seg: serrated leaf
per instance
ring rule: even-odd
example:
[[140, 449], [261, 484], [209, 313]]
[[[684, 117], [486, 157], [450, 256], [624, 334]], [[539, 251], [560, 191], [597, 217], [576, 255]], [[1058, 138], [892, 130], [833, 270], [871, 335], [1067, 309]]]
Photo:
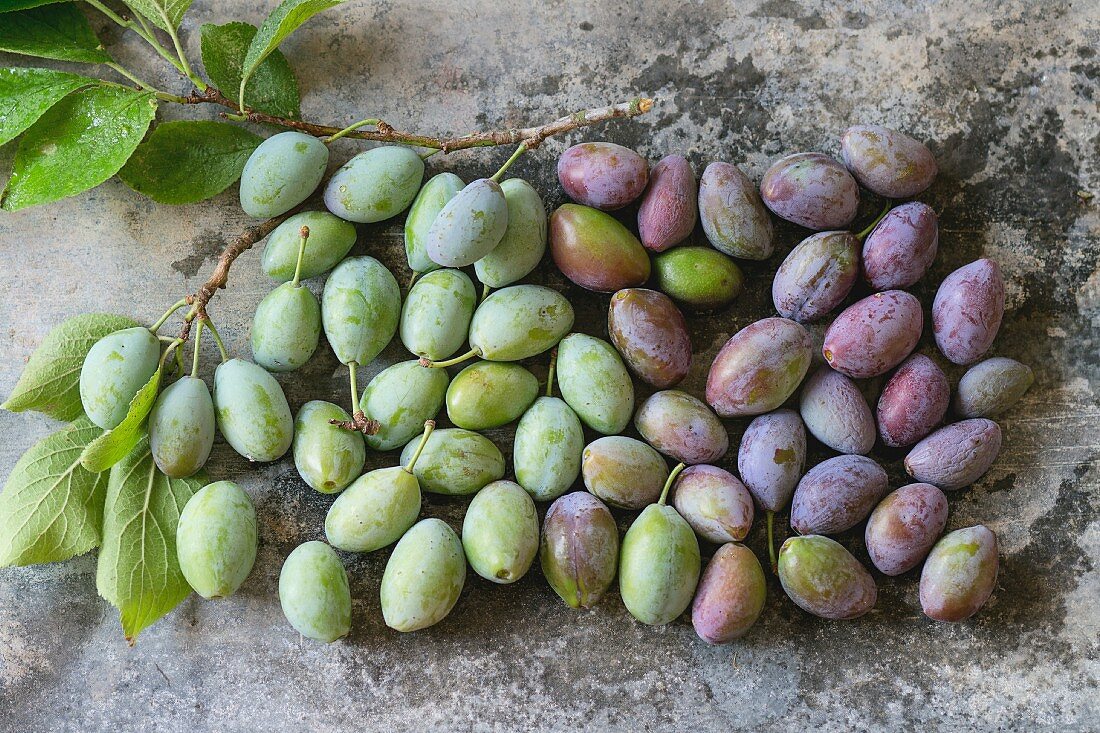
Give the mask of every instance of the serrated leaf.
[[148, 440], [144, 438], [126, 458], [111, 469], [104, 508], [103, 532], [96, 579], [98, 593], [119, 609], [122, 628], [127, 639], [132, 645], [140, 632], [176, 607], [191, 591], [179, 567], [176, 550], [176, 529], [180, 515], [186, 503], [206, 482], [202, 475], [184, 479], [170, 479], [158, 470], [151, 456]]
[[262, 23], [250, 44], [242, 65], [242, 84], [246, 84], [261, 62], [279, 46], [292, 32], [317, 13], [340, 4], [344, 0], [283, 0]]
[[262, 142], [262, 138], [238, 126], [229, 123], [190, 120], [169, 122], [158, 125], [148, 139], [143, 142], [119, 173], [120, 179], [134, 189], [158, 202], [168, 204], [186, 204], [204, 200], [216, 195], [238, 180], [251, 153]]
[[117, 87], [95, 86], [70, 94], [41, 116], [23, 135], [16, 152], [12, 175], [0, 201], [0, 206], [9, 211], [51, 202], [80, 193], [101, 183], [117, 173], [141, 141], [156, 111], [156, 100], [152, 93], [134, 91]]
[[0, 13], [6, 13], [33, 8], [45, 5], [55, 4], [61, 2], [68, 2], [71, 0], [0, 0]]
[[126, 0], [126, 4], [163, 30], [173, 32], [178, 28], [184, 15], [194, 0]]
[[[210, 81], [229, 98], [238, 103], [244, 58], [257, 31], [254, 25], [242, 22], [232, 22], [224, 25], [205, 24], [200, 28], [202, 61]], [[300, 116], [300, 99], [296, 77], [284, 55], [276, 49], [256, 67], [249, 82], [247, 100], [251, 108], [280, 117], [296, 119]]]
[[112, 60], [103, 49], [84, 15], [71, 3], [42, 6], [15, 12], [5, 13], [0, 24], [0, 51], [65, 61], [96, 63], [106, 63]]
[[145, 435], [146, 420], [155, 403], [159, 390], [163, 369], [162, 364], [131, 401], [126, 415], [122, 422], [114, 428], [105, 432], [87, 445], [80, 459], [83, 467], [94, 472], [106, 471], [125, 458], [141, 440]]
[[0, 68], [0, 145], [6, 144], [20, 134], [38, 119], [51, 107], [70, 93], [88, 85], [98, 83], [94, 79], [55, 70], [34, 68]]
[[110, 333], [139, 325], [128, 317], [109, 314], [82, 314], [66, 320], [52, 329], [31, 356], [13, 391], [0, 408], [15, 412], [34, 410], [59, 420], [72, 421], [83, 414], [79, 390], [79, 374], [87, 353], [98, 340]]
[[36, 443], [16, 463], [0, 495], [0, 567], [63, 561], [99, 546], [107, 475], [88, 472], [80, 464], [79, 459], [85, 445], [102, 432], [87, 417], [82, 418]]

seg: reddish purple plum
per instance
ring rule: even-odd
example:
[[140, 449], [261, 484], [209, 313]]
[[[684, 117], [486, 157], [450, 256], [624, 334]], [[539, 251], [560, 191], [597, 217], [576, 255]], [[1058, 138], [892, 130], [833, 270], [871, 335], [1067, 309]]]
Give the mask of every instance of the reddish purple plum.
[[825, 461], [812, 468], [799, 483], [792, 500], [790, 521], [792, 528], [801, 534], [836, 534], [850, 529], [866, 518], [886, 492], [888, 480], [885, 470], [875, 461], [865, 456], [843, 455]]
[[822, 352], [825, 359], [832, 368], [853, 378], [869, 378], [883, 374], [899, 364], [911, 353], [919, 340], [923, 327], [923, 312], [919, 301], [909, 293], [897, 289], [871, 295], [848, 307], [831, 323], [825, 334]]
[[865, 239], [862, 250], [862, 264], [864, 278], [874, 290], [904, 289], [913, 285], [925, 275], [937, 254], [938, 246], [938, 220], [934, 210], [923, 202], [909, 202], [894, 208], [888, 212]]
[[638, 211], [638, 229], [641, 242], [650, 251], [661, 252], [682, 242], [690, 235], [696, 225], [698, 193], [694, 173], [689, 162], [681, 155], [669, 155], [657, 163], [650, 173], [649, 182]]
[[887, 495], [872, 512], [865, 529], [865, 541], [871, 561], [880, 572], [890, 576], [900, 575], [915, 567], [923, 561], [946, 526], [948, 511], [947, 498], [940, 489], [928, 483], [915, 483], [901, 487]]
[[842, 158], [847, 167], [864, 187], [885, 198], [907, 198], [920, 193], [930, 186], [939, 169], [932, 154], [924, 144], [905, 134], [877, 125], [857, 125], [848, 129], [841, 138]]
[[892, 447], [903, 447], [912, 445], [928, 435], [942, 422], [950, 403], [950, 386], [944, 373], [932, 359], [921, 354], [914, 354], [906, 359], [889, 379], [882, 391], [877, 406], [878, 431], [885, 445]]
[[564, 495], [555, 501], [547, 511], [542, 528], [540, 556], [543, 573], [550, 585], [566, 604], [573, 608], [588, 608], [598, 603], [614, 580], [618, 563], [619, 541], [617, 525], [606, 505], [592, 494], [582, 491]]
[[699, 637], [711, 645], [725, 644], [745, 635], [761, 615], [766, 599], [766, 580], [759, 561], [750, 549], [738, 543], [727, 543], [717, 550], [706, 567], [697, 588], [691, 611], [692, 623]]
[[605, 211], [620, 209], [638, 198], [645, 190], [648, 179], [648, 166], [646, 160], [635, 151], [617, 144], [606, 142], [590, 142], [571, 146], [560, 156], [557, 167], [558, 177], [567, 195], [578, 203]]
[[833, 231], [817, 233], [807, 238], [794, 248], [777, 270], [772, 285], [773, 304], [780, 315], [802, 323], [812, 322], [832, 311], [846, 298], [858, 278], [859, 268], [859, 241], [851, 232]]
[[799, 153], [779, 159], [765, 174], [760, 185], [760, 194], [765, 205], [780, 218], [814, 230], [834, 230], [847, 228], [856, 216], [859, 200], [859, 186], [847, 169], [834, 159], [821, 153]]
[[966, 365], [976, 362], [990, 349], [1001, 325], [1005, 307], [1005, 286], [999, 266], [992, 260], [983, 258], [955, 270], [942, 281], [934, 300], [932, 310], [933, 331], [937, 345], [942, 353], [955, 364]]

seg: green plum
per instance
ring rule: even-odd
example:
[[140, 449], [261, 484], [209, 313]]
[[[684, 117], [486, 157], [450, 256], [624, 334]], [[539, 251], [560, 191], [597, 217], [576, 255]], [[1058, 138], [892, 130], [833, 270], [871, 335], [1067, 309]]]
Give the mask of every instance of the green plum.
[[331, 423], [334, 421], [345, 422], [351, 419], [347, 412], [337, 405], [325, 401], [313, 400], [302, 406], [297, 415], [294, 426], [293, 451], [295, 466], [302, 479], [312, 488], [321, 493], [332, 494], [340, 492], [361, 474], [365, 460], [366, 449], [361, 433], [344, 429]]
[[327, 146], [315, 137], [299, 132], [290, 131], [276, 134], [263, 141], [253, 152], [246, 163], [241, 176], [239, 190], [242, 209], [251, 217], [266, 219], [281, 215], [299, 204], [309, 197], [321, 181], [328, 163], [329, 152]]
[[424, 432], [411, 456], [400, 466], [373, 470], [356, 479], [336, 500], [330, 508], [325, 521], [326, 536], [330, 544], [338, 549], [355, 552], [371, 552], [397, 541], [415, 523], [420, 511], [422, 498], [419, 481], [412, 471], [434, 428], [434, 420], [425, 422]]
[[325, 206], [338, 217], [355, 223], [371, 223], [383, 221], [399, 214], [411, 204], [421, 185], [424, 173], [424, 162], [416, 152], [406, 146], [381, 146], [358, 154], [342, 166], [331, 178], [324, 193]]
[[445, 359], [455, 353], [465, 342], [469, 327], [477, 302], [477, 294], [471, 279], [462, 270], [443, 269], [424, 274], [410, 289], [401, 310], [400, 327], [400, 339], [409, 351], [418, 356], [433, 360]]
[[441, 519], [429, 518], [420, 521], [407, 532], [396, 545], [387, 562], [380, 586], [380, 599], [384, 619], [387, 626], [401, 632], [411, 632], [434, 625], [447, 616], [457, 602], [465, 583], [466, 561], [462, 544], [456, 533]]
[[585, 486], [590, 492], [609, 504], [619, 508], [640, 509], [656, 501], [669, 474], [665, 461], [657, 451], [644, 442], [627, 436], [616, 435], [599, 438], [585, 447], [582, 456], [581, 470]]
[[347, 635], [350, 631], [351, 611], [351, 596], [347, 573], [339, 557], [331, 547], [319, 541], [310, 541], [299, 546], [284, 560], [279, 579], [279, 597], [283, 613], [292, 626], [302, 635], [315, 640], [330, 643]]
[[[458, 428], [436, 430], [428, 440], [414, 471], [422, 489], [432, 493], [452, 495], [471, 495], [491, 482], [502, 478], [505, 470], [504, 457], [493, 442], [478, 433]], [[401, 463], [408, 465], [417, 447], [417, 440], [406, 445], [401, 454]]]
[[547, 247], [547, 216], [543, 201], [533, 186], [521, 179], [504, 180], [500, 185], [507, 204], [507, 228], [497, 247], [473, 264], [478, 280], [491, 288], [502, 288], [515, 282], [529, 274], [541, 260]]
[[205, 465], [213, 445], [215, 434], [215, 416], [213, 402], [208, 387], [203, 380], [189, 376], [184, 376], [163, 390], [149, 415], [148, 424], [151, 452], [158, 467], [166, 475], [172, 478], [184, 478], [192, 475]]
[[516, 363], [480, 361], [462, 370], [451, 382], [446, 395], [448, 417], [455, 426], [471, 430], [485, 430], [505, 425], [519, 418], [534, 401], [539, 391], [538, 379], [529, 371]]
[[404, 239], [408, 265], [416, 273], [424, 273], [432, 271], [441, 267], [428, 257], [426, 246], [427, 233], [436, 217], [443, 208], [465, 185], [461, 178], [451, 172], [443, 172], [434, 176], [421, 188], [408, 213], [404, 229]]
[[307, 279], [323, 274], [337, 265], [350, 251], [356, 240], [355, 226], [326, 211], [306, 211], [290, 217], [276, 228], [269, 236], [261, 257], [261, 267], [265, 275], [281, 282], [288, 282], [294, 279], [300, 243], [300, 230], [304, 226], [309, 228], [308, 246], [302, 258], [300, 278]]
[[493, 179], [478, 179], [467, 185], [444, 206], [428, 229], [425, 244], [427, 254], [433, 262], [446, 267], [464, 267], [474, 263], [494, 250], [502, 240], [508, 225], [508, 206], [501, 186]]
[[618, 352], [607, 341], [579, 333], [573, 333], [561, 340], [558, 351], [557, 380], [563, 398], [587, 426], [606, 435], [621, 433], [629, 423], [634, 409], [634, 391], [630, 376]]
[[489, 484], [476, 494], [470, 503], [463, 521], [461, 538], [464, 550], [470, 565], [478, 575], [495, 583], [502, 584], [513, 583], [525, 575], [533, 562], [539, 547], [539, 523], [533, 499], [515, 482], [500, 480]]
[[247, 494], [234, 482], [220, 481], [206, 486], [191, 497], [180, 514], [176, 530], [176, 547], [179, 566], [189, 585], [205, 599], [223, 598], [233, 594], [248, 577], [254, 565], [258, 543], [258, 536], [255, 509]]
[[257, 364], [239, 359], [230, 359], [219, 366], [215, 372], [213, 396], [219, 430], [234, 450], [251, 461], [266, 462], [277, 460], [291, 447], [293, 435], [293, 418], [283, 390], [273, 376]]
[[400, 288], [390, 271], [376, 259], [368, 256], [347, 258], [332, 272], [325, 286], [322, 301], [322, 320], [326, 337], [340, 362], [346, 364], [353, 362], [364, 366], [370, 363], [392, 339], [397, 329], [401, 305]]
[[538, 398], [521, 418], [515, 432], [513, 462], [517, 482], [538, 501], [551, 501], [562, 495], [574, 484], [580, 472], [584, 440], [582, 424], [574, 411], [560, 398], [545, 396]]
[[733, 302], [743, 290], [744, 275], [735, 261], [725, 254], [710, 247], [698, 246], [680, 246], [655, 255], [653, 267], [655, 287], [682, 305], [697, 311], [708, 311], [722, 308]]
[[114, 429], [125, 418], [132, 400], [157, 370], [160, 357], [160, 342], [150, 328], [134, 327], [115, 332], [103, 337], [92, 346], [85, 358], [80, 372], [79, 389], [83, 409], [93, 423], [106, 430]]
[[281, 372], [292, 371], [304, 365], [313, 354], [318, 345], [321, 328], [321, 309], [315, 294], [295, 280], [280, 285], [270, 292], [258, 305], [254, 316], [251, 337], [251, 344], [254, 361], [270, 371]]
[[376, 421], [379, 429], [375, 434], [366, 436], [366, 444], [374, 450], [381, 451], [391, 450], [405, 445], [420, 432], [425, 421], [436, 417], [442, 407], [450, 378], [444, 369], [426, 369], [414, 360], [396, 363], [378, 373], [368, 384], [360, 401], [360, 406], [367, 417]]

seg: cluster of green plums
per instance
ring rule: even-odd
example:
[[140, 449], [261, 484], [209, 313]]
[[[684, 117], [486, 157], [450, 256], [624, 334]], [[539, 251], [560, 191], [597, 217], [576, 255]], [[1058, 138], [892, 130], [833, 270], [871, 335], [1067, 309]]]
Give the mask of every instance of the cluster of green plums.
[[[999, 447], [977, 445], [974, 461], [920, 442], [905, 464], [919, 481], [886, 496], [886, 473], [866, 454], [876, 434], [845, 411], [853, 378], [866, 361], [882, 375], [910, 354], [922, 328], [905, 323], [877, 344], [826, 342], [827, 367], [804, 384], [801, 412], [781, 408], [802, 384], [811, 360], [811, 337], [802, 325], [837, 306], [854, 284], [861, 258], [829, 247], [859, 241], [846, 231], [811, 237], [793, 253], [810, 252], [778, 274], [772, 290], [782, 318], [764, 318], [735, 334], [714, 360], [704, 401], [675, 388], [688, 374], [693, 354], [683, 312], [713, 311], [736, 299], [744, 279], [733, 258], [767, 259], [775, 248], [770, 212], [813, 230], [848, 226], [854, 217], [860, 183], [886, 198], [905, 198], [928, 187], [936, 168], [925, 146], [892, 130], [863, 126], [845, 135], [845, 166], [817, 153], [784, 157], [766, 175], [759, 194], [739, 168], [711, 163], [698, 186], [685, 158], [670, 155], [651, 169], [635, 151], [608, 143], [574, 145], [559, 159], [558, 178], [572, 200], [548, 216], [541, 197], [529, 183], [496, 175], [467, 184], [450, 172], [424, 181], [424, 160], [408, 147], [382, 146], [354, 156], [327, 181], [323, 210], [296, 212], [271, 233], [262, 256], [262, 271], [280, 284], [257, 306], [251, 334], [252, 360], [228, 359], [216, 368], [212, 397], [201, 378], [183, 377], [162, 391], [148, 421], [156, 465], [173, 478], [194, 475], [208, 459], [216, 428], [237, 452], [255, 462], [276, 461], [290, 449], [302, 480], [319, 493], [336, 495], [323, 525], [327, 542], [306, 542], [286, 557], [278, 589], [285, 617], [303, 635], [329, 643], [350, 632], [351, 602], [347, 573], [337, 551], [370, 552], [394, 545], [381, 582], [382, 615], [391, 628], [410, 632], [442, 621], [459, 599], [469, 566], [482, 577], [504, 585], [522, 578], [538, 557], [549, 585], [573, 608], [597, 604], [617, 577], [625, 608], [644, 624], [668, 624], [689, 608], [700, 638], [724, 644], [752, 627], [764, 606], [766, 586], [762, 565], [743, 543], [758, 509], [772, 516], [794, 498], [791, 525], [803, 535], [786, 540], [775, 564], [785, 591], [801, 608], [824, 618], [855, 618], [873, 607], [878, 593], [870, 572], [830, 536], [867, 519], [868, 550], [880, 571], [892, 576], [925, 562], [920, 597], [927, 616], [958, 621], [975, 613], [991, 594], [997, 573], [996, 538], [982, 525], [939, 537], [947, 518], [942, 489], [968, 485], [985, 472]], [[186, 505], [177, 530], [180, 567], [195, 590], [207, 598], [229, 596], [249, 574], [256, 552], [256, 513], [242, 489], [224, 480], [205, 487]], [[288, 131], [268, 138], [250, 157], [240, 182], [241, 205], [253, 217], [278, 217], [303, 203], [320, 184], [329, 158], [324, 142]], [[163, 357], [154, 331], [134, 327], [103, 338], [89, 353], [79, 383], [86, 412], [101, 428], [115, 427]], [[955, 440], [987, 441], [989, 416], [1008, 408], [1030, 385], [1031, 371], [1011, 360], [989, 359], [970, 370], [959, 388]], [[896, 216], [909, 230], [879, 230], [880, 259], [863, 252], [864, 275], [877, 291], [906, 287], [924, 274], [937, 245], [921, 209]], [[273, 373], [298, 369], [314, 355], [322, 333], [352, 381], [351, 410], [319, 399], [302, 405], [295, 418]], [[549, 250], [563, 275], [588, 290], [610, 293], [607, 340], [576, 332], [570, 301], [552, 288], [521, 283]], [[357, 238], [354, 223], [386, 221], [406, 211], [404, 244], [414, 279], [405, 295], [390, 270], [370, 255], [347, 257]], [[438, 518], [419, 519], [423, 492], [472, 497], [459, 534]], [[912, 445], [935, 429], [947, 408], [915, 428], [880, 418], [878, 429], [888, 445]], [[356, 370], [371, 363], [396, 335], [411, 357], [381, 370], [359, 393]], [[754, 417], [738, 449], [739, 477], [716, 465], [731, 448], [721, 417]], [[867, 298], [876, 324], [898, 319], [912, 297], [900, 289]], [[516, 423], [510, 481], [502, 452], [482, 431]], [[842, 454], [805, 472], [806, 431]], [[367, 452], [400, 449], [400, 465], [363, 473]], [[637, 235], [608, 213], [639, 200]], [[977, 334], [960, 364], [976, 362], [997, 332]], [[610, 508], [641, 511], [621, 541]], [[546, 387], [520, 362], [542, 355], [550, 364]], [[700, 220], [710, 247], [682, 246]], [[978, 306], [968, 290], [954, 317], [963, 322]], [[320, 300], [301, 281], [329, 273]], [[904, 262], [909, 283], [895, 282], [888, 260]], [[636, 406], [634, 378], [657, 390]], [[699, 538], [718, 546], [704, 570]], [[906, 362], [917, 386], [927, 365]], [[551, 502], [540, 529], [536, 502]], [[435, 429], [442, 410], [453, 427]], [[467, 265], [485, 288], [478, 295]], [[621, 435], [632, 424], [642, 439]], [[475, 359], [452, 376], [447, 368]], [[569, 493], [579, 478], [588, 491]], [[602, 436], [586, 444], [585, 429]]]

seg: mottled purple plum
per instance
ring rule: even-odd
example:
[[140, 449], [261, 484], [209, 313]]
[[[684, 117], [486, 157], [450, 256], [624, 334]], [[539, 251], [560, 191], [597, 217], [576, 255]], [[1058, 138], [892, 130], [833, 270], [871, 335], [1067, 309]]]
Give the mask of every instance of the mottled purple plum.
[[994, 422], [983, 418], [974, 418], [945, 426], [922, 440], [909, 453], [904, 460], [906, 471], [917, 481], [930, 483], [946, 490], [960, 489], [973, 483], [986, 473], [999, 453], [1002, 439], [1000, 427]]
[[674, 484], [673, 504], [699, 537], [718, 544], [742, 541], [751, 529], [754, 513], [752, 496], [742, 482], [729, 472], [713, 465], [695, 465], [684, 469]]
[[919, 301], [909, 293], [897, 289], [866, 297], [845, 309], [830, 325], [825, 334], [822, 352], [825, 359], [832, 368], [853, 378], [868, 378], [883, 374], [899, 364], [911, 353], [919, 340], [923, 327], [923, 312]]
[[908, 135], [877, 125], [857, 125], [848, 129], [841, 138], [842, 158], [847, 167], [864, 187], [881, 196], [888, 198], [908, 198], [922, 192], [930, 186], [938, 171], [936, 161], [926, 146]]
[[720, 421], [707, 405], [688, 393], [677, 390], [665, 390], [653, 394], [642, 403], [635, 416], [635, 426], [644, 439], [659, 451], [678, 461], [689, 465], [714, 462], [723, 457], [729, 447], [728, 433]]
[[964, 365], [976, 362], [990, 349], [1000, 327], [1005, 307], [1005, 286], [999, 266], [992, 260], [983, 258], [957, 269], [943, 280], [936, 294], [932, 309], [933, 330], [937, 345], [943, 354], [954, 363]]
[[862, 264], [864, 278], [874, 290], [904, 289], [913, 285], [923, 277], [935, 258], [938, 248], [938, 221], [935, 211], [923, 202], [908, 202], [892, 209], [886, 214], [864, 241], [862, 251]]
[[598, 292], [611, 292], [643, 284], [649, 278], [651, 266], [648, 254], [636, 237], [624, 226], [611, 216], [596, 209], [575, 204], [565, 204], [554, 211], [550, 218], [549, 237], [552, 257], [559, 270], [574, 283], [584, 288]]
[[807, 429], [822, 443], [839, 452], [849, 454], [867, 454], [873, 446], [875, 439], [875, 423], [869, 407], [861, 392], [851, 379], [824, 365], [805, 382], [800, 399], [800, 412]]
[[616, 435], [600, 438], [586, 446], [582, 455], [582, 475], [585, 486], [590, 492], [614, 507], [629, 509], [640, 509], [658, 500], [669, 473], [666, 462], [657, 451], [645, 443], [630, 437]]
[[543, 523], [540, 556], [543, 573], [550, 585], [566, 604], [573, 608], [590, 608], [599, 602], [614, 580], [618, 563], [619, 539], [616, 522], [605, 504], [590, 493], [581, 491], [565, 495], [556, 500], [548, 509]]
[[759, 561], [750, 549], [738, 543], [726, 543], [715, 552], [703, 573], [692, 606], [692, 623], [699, 637], [710, 644], [726, 644], [742, 636], [754, 625], [762, 611], [766, 600], [766, 580]]
[[812, 468], [800, 481], [794, 493], [791, 508], [791, 527], [801, 534], [835, 534], [851, 529], [866, 518], [886, 492], [888, 480], [885, 470], [875, 461], [865, 456], [843, 455], [825, 461]]
[[878, 431], [885, 445], [892, 447], [902, 447], [912, 445], [932, 432], [944, 419], [950, 400], [950, 386], [943, 372], [931, 358], [920, 354], [914, 354], [906, 359], [889, 379], [882, 391], [877, 406]]
[[608, 142], [592, 142], [575, 145], [566, 150], [559, 159], [557, 169], [559, 180], [569, 198], [581, 204], [606, 211], [622, 208], [640, 196], [646, 188], [648, 177], [648, 166], [646, 160], [633, 150]]
[[682, 155], [670, 155], [658, 162], [650, 172], [649, 183], [638, 211], [638, 229], [641, 242], [650, 251], [661, 252], [685, 240], [694, 229], [697, 218], [697, 190], [695, 177], [690, 164]]
[[880, 572], [890, 576], [900, 575], [920, 564], [945, 529], [948, 513], [947, 498], [940, 489], [928, 483], [915, 483], [901, 487], [887, 495], [872, 512], [865, 529], [865, 541], [871, 561]]
[[772, 297], [775, 308], [783, 316], [802, 323], [813, 322], [834, 309], [846, 298], [858, 278], [859, 266], [859, 241], [851, 232], [832, 231], [817, 233], [807, 238], [794, 248], [777, 270], [772, 285]]
[[722, 253], [742, 259], [763, 260], [771, 256], [774, 249], [774, 235], [771, 220], [753, 183], [740, 169], [730, 163], [714, 162], [706, 168], [700, 180], [699, 197], [699, 212], [705, 235], [711, 244]]
[[926, 561], [921, 575], [919, 595], [923, 613], [934, 620], [952, 622], [962, 621], [974, 615], [987, 601], [995, 588], [999, 564], [997, 539], [995, 534], [982, 524], [972, 527], [956, 530], [943, 537], [933, 548]]
[[821, 153], [799, 153], [784, 157], [771, 166], [762, 179], [760, 189], [761, 197], [765, 205], [780, 218], [814, 230], [845, 229], [855, 219], [859, 201], [858, 185], [847, 169], [834, 159]]
[[692, 348], [685, 318], [669, 297], [657, 291], [638, 288], [629, 288], [618, 291], [611, 297], [608, 314], [608, 330], [611, 341], [631, 371], [645, 382], [660, 389], [671, 387], [684, 379], [690, 369]]
[[1004, 412], [1014, 405], [1026, 392], [1034, 381], [1034, 376], [1030, 367], [1015, 360], [1003, 357], [994, 357], [976, 364], [967, 371], [959, 382], [954, 406], [956, 413], [965, 418], [984, 417], [994, 417]]
[[736, 333], [721, 349], [711, 366], [706, 387], [706, 400], [721, 417], [758, 415], [778, 408], [795, 392], [808, 370], [812, 355], [812, 341], [810, 335], [803, 326], [789, 319], [772, 317], [755, 322]]
[[778, 563], [778, 572], [783, 589], [795, 604], [804, 610], [818, 617], [834, 620], [854, 619], [865, 614], [873, 608], [877, 600], [877, 587], [872, 576], [847, 549], [832, 539], [817, 535], [788, 538], [781, 546]]
[[742, 437], [738, 453], [738, 470], [744, 483], [760, 508], [770, 512], [778, 512], [786, 506], [803, 472], [806, 453], [806, 432], [800, 416], [794, 410], [784, 409], [757, 417], [749, 424]]

